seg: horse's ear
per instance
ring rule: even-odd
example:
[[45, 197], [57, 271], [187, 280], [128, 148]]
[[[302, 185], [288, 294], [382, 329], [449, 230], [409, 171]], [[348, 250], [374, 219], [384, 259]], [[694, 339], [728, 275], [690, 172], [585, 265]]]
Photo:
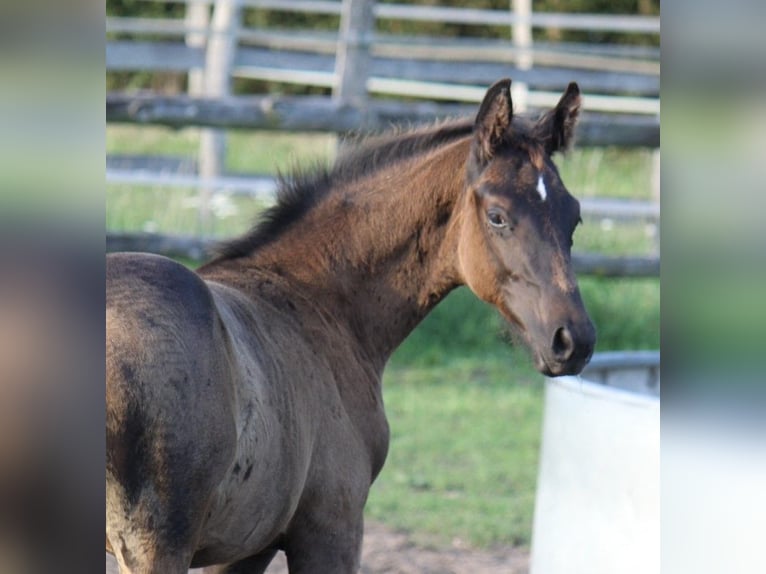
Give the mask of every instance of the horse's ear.
[[544, 141], [546, 151], [550, 155], [558, 151], [564, 151], [569, 148], [573, 140], [574, 132], [581, 105], [581, 99], [580, 90], [576, 82], [571, 82], [555, 108], [545, 114], [538, 122], [535, 130], [539, 138]]
[[473, 147], [474, 155], [480, 164], [484, 164], [492, 158], [496, 150], [505, 138], [512, 119], [512, 102], [510, 92], [511, 80], [506, 78], [498, 81], [489, 88], [483, 100], [476, 118], [474, 128], [474, 138]]

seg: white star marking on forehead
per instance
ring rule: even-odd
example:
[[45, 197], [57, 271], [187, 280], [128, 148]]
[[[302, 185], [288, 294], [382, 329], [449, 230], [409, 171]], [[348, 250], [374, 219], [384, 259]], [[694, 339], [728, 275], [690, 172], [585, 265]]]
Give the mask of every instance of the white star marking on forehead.
[[543, 201], [545, 201], [547, 196], [547, 190], [543, 179], [543, 175], [541, 173], [538, 178], [537, 187], [537, 191], [541, 197]]

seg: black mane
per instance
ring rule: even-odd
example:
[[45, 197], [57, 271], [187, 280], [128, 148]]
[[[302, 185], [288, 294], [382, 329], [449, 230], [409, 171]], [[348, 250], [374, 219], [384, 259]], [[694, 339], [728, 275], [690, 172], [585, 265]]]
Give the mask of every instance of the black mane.
[[265, 210], [254, 227], [245, 235], [222, 244], [217, 250], [215, 261], [234, 259], [245, 257], [277, 238], [284, 230], [302, 218], [334, 188], [391, 165], [399, 160], [411, 158], [450, 141], [471, 134], [473, 122], [468, 120], [455, 120], [424, 128], [407, 131], [396, 130], [383, 135], [370, 137], [352, 137], [345, 141], [338, 158], [332, 167], [316, 166], [307, 170], [295, 169], [286, 177], [279, 175], [275, 205]]

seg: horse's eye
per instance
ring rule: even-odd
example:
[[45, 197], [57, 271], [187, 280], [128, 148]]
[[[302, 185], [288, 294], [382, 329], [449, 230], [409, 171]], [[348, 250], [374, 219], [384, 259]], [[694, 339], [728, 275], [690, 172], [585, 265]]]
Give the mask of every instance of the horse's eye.
[[500, 228], [504, 228], [508, 226], [508, 222], [504, 214], [501, 210], [497, 209], [490, 209], [487, 213], [487, 217], [490, 223], [493, 227]]

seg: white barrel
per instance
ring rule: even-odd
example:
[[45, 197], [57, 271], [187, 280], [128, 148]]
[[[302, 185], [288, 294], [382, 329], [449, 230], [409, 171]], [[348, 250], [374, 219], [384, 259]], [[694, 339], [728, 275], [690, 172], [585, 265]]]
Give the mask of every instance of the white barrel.
[[532, 539], [531, 574], [654, 574], [660, 571], [659, 503], [660, 499], [659, 468], [660, 442], [659, 353], [607, 353], [595, 356], [582, 376], [551, 378], [546, 381], [544, 420]]

